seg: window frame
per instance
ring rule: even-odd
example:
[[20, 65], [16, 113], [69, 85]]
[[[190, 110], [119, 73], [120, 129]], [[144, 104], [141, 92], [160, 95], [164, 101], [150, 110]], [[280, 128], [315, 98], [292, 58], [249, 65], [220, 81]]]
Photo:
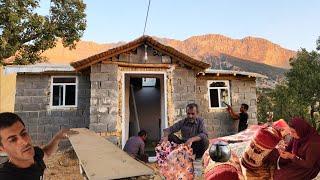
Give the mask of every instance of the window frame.
[[[209, 80], [207, 81], [208, 95], [208, 101], [209, 109], [222, 109], [227, 107], [223, 107], [221, 106], [220, 93], [221, 89], [227, 89], [228, 93], [228, 102], [225, 103], [229, 103], [227, 104], [231, 105], [230, 87], [230, 81], [228, 80]], [[210, 90], [212, 89], [217, 89], [218, 91], [218, 97], [219, 107], [211, 107], [211, 103]], [[211, 84], [215, 82], [223, 82], [228, 86], [226, 87], [210, 87]]]
[[[77, 108], [78, 104], [78, 76], [51, 76], [51, 80], [50, 95], [50, 108], [53, 109], [64, 109], [73, 108]], [[55, 85], [62, 85], [63, 87], [63, 95], [64, 93], [63, 100], [63, 105], [55, 106], [53, 106], [53, 86]], [[66, 95], [66, 86], [68, 85], [75, 85], [75, 105], [65, 105]], [[54, 78], [75, 78], [75, 83], [53, 83]]]

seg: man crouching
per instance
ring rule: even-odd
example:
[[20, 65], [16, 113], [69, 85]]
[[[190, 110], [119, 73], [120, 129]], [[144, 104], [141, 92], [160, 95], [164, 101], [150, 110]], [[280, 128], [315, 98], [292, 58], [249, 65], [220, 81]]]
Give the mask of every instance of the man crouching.
[[[198, 117], [198, 105], [194, 103], [192, 103], [187, 105], [186, 110], [187, 116], [186, 118], [179, 121], [172, 126], [166, 129], [164, 129], [164, 135], [162, 139], [164, 141], [168, 140], [175, 143], [180, 144], [184, 143], [188, 145], [190, 145], [193, 150], [193, 154], [195, 154], [197, 159], [202, 157], [202, 156], [207, 149], [209, 144], [207, 131], [206, 130], [205, 126], [204, 121], [202, 118]], [[181, 131], [182, 139], [173, 134], [179, 131]]]

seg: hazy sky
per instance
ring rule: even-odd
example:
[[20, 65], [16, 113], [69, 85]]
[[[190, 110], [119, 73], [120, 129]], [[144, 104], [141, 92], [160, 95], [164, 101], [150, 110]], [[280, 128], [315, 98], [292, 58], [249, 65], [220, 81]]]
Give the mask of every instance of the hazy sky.
[[[309, 49], [307, 50], [315, 49], [315, 41], [320, 35], [320, 0], [267, 0], [263, 1], [255, 0], [151, 0], [149, 16], [146, 32], [147, 35], [151, 35], [176, 39], [183, 40], [191, 36], [211, 33], [214, 34], [221, 34], [232, 38], [239, 39], [249, 36], [260, 37], [265, 38], [286, 48], [296, 50], [302, 47]], [[137, 38], [142, 35], [148, 2], [148, 0], [85, 0], [87, 7], [87, 28], [84, 35], [83, 40], [105, 43], [124, 41], [129, 41]], [[48, 9], [49, 5], [49, 0], [41, 0], [41, 11], [45, 13]]]

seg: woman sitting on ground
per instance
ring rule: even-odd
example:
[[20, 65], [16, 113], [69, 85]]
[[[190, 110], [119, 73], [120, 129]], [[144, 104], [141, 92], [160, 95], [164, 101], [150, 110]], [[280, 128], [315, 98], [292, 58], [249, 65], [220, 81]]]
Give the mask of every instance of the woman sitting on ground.
[[301, 179], [312, 179], [316, 177], [320, 170], [320, 136], [313, 127], [308, 124], [304, 119], [300, 118], [293, 118], [289, 123], [290, 128], [290, 132], [292, 139], [286, 148], [285, 151], [283, 150], [274, 151], [276, 156], [278, 156], [277, 164], [277, 168], [274, 173], [274, 180], [283, 180], [288, 179], [292, 180]]

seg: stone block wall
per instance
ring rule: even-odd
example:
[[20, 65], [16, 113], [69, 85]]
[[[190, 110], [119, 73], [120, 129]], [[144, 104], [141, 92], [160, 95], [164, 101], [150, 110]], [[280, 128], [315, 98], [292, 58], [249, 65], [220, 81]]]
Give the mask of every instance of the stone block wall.
[[42, 145], [48, 143], [55, 133], [56, 133], [62, 128], [72, 128], [89, 127], [90, 88], [90, 81], [89, 76], [78, 75], [78, 104], [77, 108], [57, 109], [50, 109], [50, 99], [51, 75], [58, 76], [57, 74], [18, 74], [16, 84], [15, 107], [15, 111], [22, 119], [26, 125], [27, 129], [35, 145]]
[[249, 114], [248, 122], [249, 126], [251, 124], [257, 124], [257, 103], [256, 84], [255, 79], [251, 78], [253, 79], [235, 80], [231, 81], [231, 93], [232, 91], [231, 97], [233, 108], [238, 111], [239, 111], [240, 107], [242, 103], [245, 103], [249, 105], [248, 116]]
[[[116, 133], [117, 129], [117, 121], [119, 113], [118, 105], [119, 105], [118, 97], [119, 95], [118, 70], [118, 66], [114, 64], [95, 64], [91, 66], [91, 73], [90, 77], [91, 81], [91, 93], [90, 116], [90, 129], [96, 132], [101, 133]], [[118, 144], [121, 137], [117, 136], [108, 136], [108, 139], [115, 144]]]
[[[178, 121], [186, 117], [186, 106], [187, 104], [196, 102], [196, 75], [194, 71], [193, 70], [180, 67], [176, 67], [172, 72], [171, 79], [171, 97], [173, 113], [174, 114], [173, 118], [173, 122], [169, 122], [169, 126]], [[170, 99], [167, 100], [170, 101]]]
[[236, 133], [238, 130], [238, 121], [233, 121], [228, 113], [227, 114], [226, 108], [213, 109], [209, 107], [209, 98], [207, 81], [212, 80], [229, 80], [230, 90], [230, 101], [233, 108], [235, 112], [239, 112], [240, 107], [243, 102], [249, 105], [248, 116], [249, 114], [248, 123], [251, 124], [257, 124], [256, 111], [257, 111], [256, 94], [256, 83], [254, 78], [236, 78], [229, 76], [224, 77], [204, 76], [200, 76], [197, 78], [196, 93], [196, 102], [199, 106], [200, 114], [205, 120], [207, 130], [209, 134], [209, 138], [218, 137], [224, 136]]

